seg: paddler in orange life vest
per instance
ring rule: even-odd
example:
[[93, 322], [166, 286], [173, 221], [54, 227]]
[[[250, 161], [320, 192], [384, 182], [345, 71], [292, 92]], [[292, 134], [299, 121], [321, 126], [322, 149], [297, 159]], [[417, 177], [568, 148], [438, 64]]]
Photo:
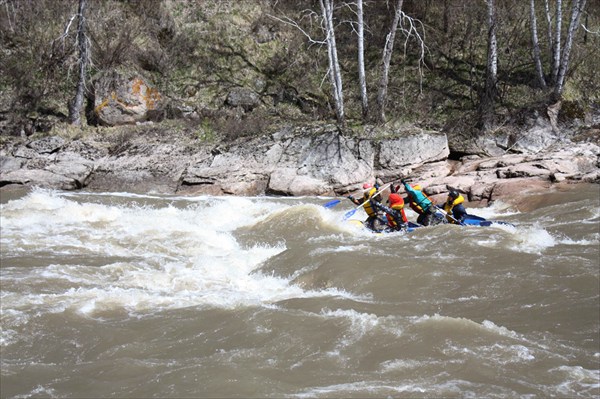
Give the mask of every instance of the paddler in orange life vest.
[[369, 183], [363, 183], [363, 196], [361, 199], [357, 199], [350, 195], [347, 198], [351, 200], [355, 204], [359, 206], [364, 203], [363, 208], [369, 217], [364, 222], [369, 229], [377, 232], [381, 231], [380, 224], [382, 224], [382, 219], [380, 214], [374, 209], [370, 200], [373, 199], [376, 201], [381, 201], [381, 195], [374, 196], [377, 192], [378, 186], [376, 183], [374, 186]]
[[455, 190], [450, 190], [446, 201], [444, 205], [444, 210], [447, 214], [447, 218], [450, 223], [461, 224], [467, 214], [467, 212], [463, 204], [465, 200], [464, 197]]
[[397, 193], [393, 184], [392, 183], [391, 188], [392, 193], [389, 195], [388, 200], [389, 207], [386, 206], [372, 199], [371, 202], [375, 208], [384, 212], [385, 212], [388, 225], [388, 230], [395, 231], [399, 231], [406, 229], [406, 225], [408, 222], [404, 210], [404, 201], [401, 196]]

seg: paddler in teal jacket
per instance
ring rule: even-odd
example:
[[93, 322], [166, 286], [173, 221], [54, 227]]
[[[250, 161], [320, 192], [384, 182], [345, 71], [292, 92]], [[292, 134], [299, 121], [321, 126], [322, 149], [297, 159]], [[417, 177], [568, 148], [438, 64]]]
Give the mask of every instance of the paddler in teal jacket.
[[438, 224], [443, 223], [443, 219], [436, 216], [436, 208], [433, 203], [429, 200], [427, 196], [420, 191], [422, 190], [417, 190], [410, 186], [406, 181], [407, 180], [402, 179], [401, 182], [404, 186], [406, 192], [417, 205], [423, 210], [423, 214], [419, 218], [419, 223], [425, 226]]

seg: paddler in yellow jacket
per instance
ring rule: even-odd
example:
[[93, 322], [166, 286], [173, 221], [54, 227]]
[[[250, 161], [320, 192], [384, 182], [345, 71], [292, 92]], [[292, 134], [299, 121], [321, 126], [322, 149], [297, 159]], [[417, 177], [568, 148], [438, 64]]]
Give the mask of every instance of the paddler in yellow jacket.
[[363, 196], [361, 199], [357, 199], [350, 195], [348, 197], [354, 204], [359, 205], [364, 204], [363, 208], [369, 217], [364, 222], [367, 227], [372, 230], [378, 232], [382, 230], [380, 225], [385, 223], [382, 216], [372, 205], [370, 200], [373, 199], [381, 203], [381, 195], [379, 194], [374, 197], [377, 192], [378, 186], [376, 183], [374, 186], [369, 183], [363, 183]]
[[467, 212], [463, 204], [465, 200], [464, 197], [455, 190], [450, 190], [446, 201], [443, 208], [447, 215], [446, 217], [450, 223], [461, 224], [467, 214]]

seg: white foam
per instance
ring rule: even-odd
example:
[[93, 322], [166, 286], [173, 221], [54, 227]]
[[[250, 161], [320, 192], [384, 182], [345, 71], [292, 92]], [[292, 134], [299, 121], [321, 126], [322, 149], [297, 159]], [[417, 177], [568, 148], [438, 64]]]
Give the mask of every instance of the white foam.
[[575, 240], [565, 235], [561, 235], [557, 237], [557, 243], [564, 245], [583, 246], [587, 246], [596, 245], [600, 244], [600, 233], [592, 233], [588, 238], [584, 238], [579, 240]]
[[512, 338], [519, 338], [519, 335], [515, 332], [510, 330], [505, 327], [499, 326], [494, 323], [493, 322], [488, 320], [484, 320], [482, 324], [483, 328], [484, 328], [499, 335]]
[[[276, 210], [289, 205], [240, 197], [196, 198], [184, 210], [168, 204], [161, 206], [118, 205], [90, 202], [89, 194], [80, 196], [48, 190], [37, 189], [20, 199], [2, 205], [2, 245], [14, 251], [43, 251], [81, 258], [109, 259], [124, 258], [122, 262], [114, 262], [102, 267], [78, 265], [53, 265], [28, 270], [28, 278], [34, 280], [54, 279], [61, 282], [57, 285], [77, 287], [61, 292], [22, 297], [33, 307], [45, 307], [52, 312], [71, 310], [87, 315], [114, 310], [145, 312], [184, 306], [209, 306], [230, 307], [267, 303], [305, 294], [300, 288], [289, 284], [286, 280], [253, 272], [265, 260], [285, 250], [284, 244], [258, 245], [248, 248], [241, 247], [232, 234], [235, 229], [255, 223]], [[21, 278], [16, 269], [5, 272], [6, 280]], [[128, 194], [123, 197], [141, 197]], [[143, 198], [160, 198], [153, 196], [143, 196]]]
[[378, 317], [377, 315], [358, 312], [352, 309], [348, 310], [338, 309], [333, 311], [325, 308], [321, 313], [324, 317], [333, 318], [343, 318], [349, 320], [351, 324], [349, 328], [348, 333], [344, 335], [344, 339], [340, 343], [341, 347], [345, 347], [357, 341], [367, 335], [377, 331], [382, 331], [397, 336], [401, 336], [404, 330], [399, 326], [397, 318], [391, 317]]
[[537, 224], [530, 226], [521, 226], [517, 227], [508, 225], [494, 224], [494, 230], [500, 230], [506, 233], [501, 236], [496, 235], [491, 233], [483, 238], [476, 238], [474, 242], [483, 247], [494, 248], [502, 247], [515, 252], [535, 254], [540, 254], [547, 249], [555, 246], [560, 243], [559, 239], [551, 234], [545, 229]]
[[41, 385], [37, 385], [32, 391], [26, 394], [22, 394], [14, 396], [15, 399], [22, 399], [34, 397], [49, 397], [53, 398], [58, 396], [55, 389], [47, 387]]
[[[370, 396], [375, 392], [387, 391], [391, 394], [396, 393], [409, 393], [420, 394], [416, 396], [421, 396], [429, 390], [419, 384], [407, 383], [395, 385], [378, 381], [359, 381], [359, 382], [336, 384], [325, 386], [311, 388], [304, 392], [293, 395], [300, 398], [331, 397], [347, 397], [356, 396], [357, 391], [363, 393], [360, 397], [366, 396]], [[370, 395], [363, 394], [368, 391]], [[353, 391], [356, 394], [352, 395]]]
[[516, 210], [509, 204], [505, 203], [501, 201], [494, 201], [490, 206], [482, 208], [468, 208], [467, 211], [470, 214], [484, 218], [490, 220], [505, 218], [509, 216], [518, 215], [521, 213]]
[[[321, 296], [336, 296], [358, 300], [368, 300], [336, 288], [308, 291], [292, 284], [288, 279], [262, 275], [256, 271], [266, 260], [284, 251], [285, 243], [258, 244], [248, 248], [240, 246], [233, 233], [239, 227], [252, 226], [288, 209], [294, 217], [313, 217], [323, 221], [333, 213], [318, 205], [295, 205], [291, 202], [261, 198], [233, 197], [198, 197], [190, 199], [188, 206], [181, 208], [170, 205], [171, 198], [148, 205], [106, 203], [102, 195], [63, 193], [50, 190], [34, 190], [27, 196], [2, 206], [3, 225], [2, 244], [14, 251], [47, 251], [54, 255], [73, 256], [84, 261], [91, 258], [108, 261], [104, 266], [89, 266], [78, 264], [56, 264], [27, 270], [27, 276], [18, 276], [18, 267], [6, 273], [7, 280], [25, 278], [35, 281], [56, 280], [55, 287], [72, 287], [55, 293], [34, 294], [22, 297], [30, 306], [52, 312], [71, 311], [88, 316], [120, 311], [144, 313], [191, 306], [209, 306], [229, 308], [240, 306], [267, 306], [278, 301], [291, 298]], [[122, 197], [161, 199], [155, 196], [137, 196], [123, 193]], [[13, 297], [10, 307], [17, 306]]]
[[523, 227], [516, 230], [516, 234], [512, 235], [512, 240], [509, 245], [509, 248], [517, 252], [521, 252], [539, 254], [546, 249], [554, 246], [557, 244], [557, 240], [541, 226], [535, 225], [531, 227]]
[[561, 396], [570, 397], [591, 395], [594, 398], [600, 388], [600, 370], [592, 370], [586, 369], [580, 366], [562, 366], [549, 370], [549, 373], [563, 380], [557, 385], [557, 389]]

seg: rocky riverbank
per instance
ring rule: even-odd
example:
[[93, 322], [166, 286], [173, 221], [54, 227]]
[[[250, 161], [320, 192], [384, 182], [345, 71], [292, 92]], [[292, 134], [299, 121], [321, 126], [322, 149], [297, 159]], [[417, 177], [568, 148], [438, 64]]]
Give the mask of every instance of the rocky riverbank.
[[450, 187], [461, 190], [471, 203], [483, 205], [500, 198], [509, 200], [524, 193], [550, 189], [554, 186], [575, 183], [600, 183], [600, 147], [592, 141], [577, 143], [565, 138], [519, 145], [503, 150], [498, 137], [483, 144], [495, 148], [495, 154], [463, 156], [458, 159], [450, 152], [447, 135], [422, 129], [366, 128], [358, 134], [342, 132], [334, 125], [315, 124], [298, 126], [284, 126], [272, 134], [238, 140], [228, 144], [206, 144], [189, 135], [166, 134], [158, 125], [145, 125], [128, 135], [104, 129], [83, 138], [67, 139], [56, 135], [33, 139], [16, 138], [4, 141], [0, 153], [0, 186], [4, 191], [16, 186], [36, 186], [65, 190], [118, 191], [188, 195], [278, 195], [291, 196], [314, 195], [330, 196], [343, 195], [358, 190], [364, 181], [388, 182], [405, 176], [420, 183], [430, 195], [444, 197]]

